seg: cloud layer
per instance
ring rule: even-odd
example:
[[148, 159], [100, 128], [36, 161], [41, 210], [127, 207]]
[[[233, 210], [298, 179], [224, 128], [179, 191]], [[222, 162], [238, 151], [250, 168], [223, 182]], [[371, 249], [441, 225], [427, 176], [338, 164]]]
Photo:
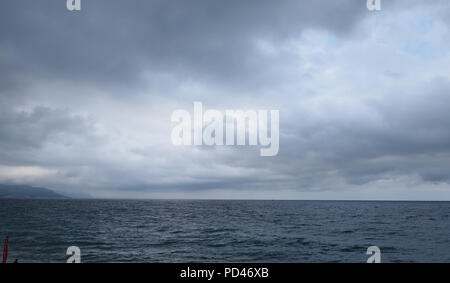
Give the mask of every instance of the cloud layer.
[[[46, 186], [61, 192], [75, 195], [88, 194], [99, 197], [253, 198], [386, 199], [450, 200], [450, 113], [450, 40], [448, 15], [450, 10], [449, 1], [384, 1], [381, 12], [368, 12], [364, 1], [305, 1], [295, 0], [273, 1], [211, 1], [201, 0], [179, 1], [156, 0], [108, 1], [83, 1], [82, 12], [68, 12], [63, 2], [18, 0], [1, 2], [0, 18], [0, 182]], [[280, 153], [274, 158], [261, 158], [257, 147], [174, 147], [169, 136], [173, 126], [170, 120], [173, 111], [180, 108], [192, 110], [194, 101], [202, 101], [205, 107], [217, 109], [280, 109]]]

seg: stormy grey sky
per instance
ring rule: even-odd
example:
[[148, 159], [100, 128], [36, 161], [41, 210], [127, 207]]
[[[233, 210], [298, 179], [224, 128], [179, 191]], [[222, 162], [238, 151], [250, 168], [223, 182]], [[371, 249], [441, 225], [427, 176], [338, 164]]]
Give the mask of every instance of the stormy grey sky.
[[[82, 12], [67, 12], [65, 0], [6, 0], [0, 2], [0, 183], [14, 183], [44, 186], [65, 194], [82, 196], [130, 198], [202, 198], [313, 199], [375, 199], [450, 200], [450, 3], [446, 0], [382, 0], [382, 11], [372, 12], [366, 10], [366, 0], [185, 0], [82, 0]], [[175, 147], [171, 141], [171, 113], [178, 108], [192, 110], [194, 101], [201, 101], [206, 108], [223, 109], [280, 109], [280, 149], [277, 157], [259, 157], [259, 147]]]

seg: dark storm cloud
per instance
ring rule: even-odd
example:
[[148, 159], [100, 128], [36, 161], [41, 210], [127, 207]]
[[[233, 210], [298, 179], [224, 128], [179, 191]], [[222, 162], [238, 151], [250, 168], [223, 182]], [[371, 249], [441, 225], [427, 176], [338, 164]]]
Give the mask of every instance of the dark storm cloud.
[[92, 122], [85, 118], [71, 114], [66, 110], [53, 109], [46, 107], [36, 107], [29, 111], [24, 110], [18, 111], [7, 109], [2, 107], [0, 114], [0, 153], [2, 164], [13, 165], [25, 165], [29, 162], [40, 164], [47, 163], [43, 160], [36, 160], [33, 152], [38, 151], [49, 142], [58, 143], [69, 146], [76, 143], [80, 139], [91, 138], [92, 141], [99, 141], [91, 134], [94, 132]]
[[424, 181], [434, 181], [449, 182], [450, 178], [446, 168], [450, 165], [448, 158], [450, 150], [450, 115], [447, 108], [450, 103], [450, 81], [442, 78], [437, 78], [416, 89], [406, 89], [398, 93], [386, 92], [390, 99], [376, 99], [366, 102], [366, 107], [375, 113], [378, 119], [372, 121], [363, 116], [359, 119], [345, 119], [345, 115], [351, 115], [346, 107], [332, 109], [323, 120], [313, 120], [309, 122], [300, 114], [298, 120], [304, 122], [294, 124], [289, 120], [284, 126], [288, 135], [281, 147], [279, 160], [281, 164], [288, 164], [293, 170], [281, 166], [280, 171], [294, 175], [299, 173], [298, 169], [304, 166], [309, 167], [306, 160], [309, 155], [313, 155], [316, 162], [321, 163], [313, 172], [322, 170], [323, 172], [334, 171], [343, 176], [352, 184], [364, 184], [381, 178], [386, 175], [405, 174], [418, 174]]
[[252, 79], [262, 84], [268, 76], [261, 77], [265, 68], [270, 75], [270, 68], [255, 46], [256, 40], [263, 39], [280, 41], [298, 37], [306, 28], [324, 29], [342, 36], [354, 27], [356, 21], [366, 12], [364, 5], [355, 5], [358, 1], [351, 0], [341, 1], [306, 1], [288, 0], [280, 1], [264, 0], [256, 2], [247, 0], [223, 1], [193, 0], [187, 1], [156, 0], [150, 1], [104, 1], [100, 0], [83, 1], [83, 10], [79, 14], [65, 11], [65, 1], [3, 1], [0, 20], [0, 48], [5, 55], [1, 57], [2, 65], [0, 76], [5, 82], [5, 86], [24, 73], [34, 77], [44, 75], [75, 80], [89, 80], [103, 85], [119, 83], [133, 85], [143, 70], [210, 79], [222, 82], [230, 81], [236, 84], [245, 84]]
[[35, 107], [31, 112], [24, 111], [16, 112], [2, 111], [0, 118], [0, 131], [1, 141], [4, 142], [3, 146], [13, 146], [20, 150], [23, 147], [38, 147], [52, 135], [63, 133], [84, 134], [85, 130], [87, 127], [86, 123], [81, 117], [71, 116], [66, 111], [56, 110], [44, 107]]

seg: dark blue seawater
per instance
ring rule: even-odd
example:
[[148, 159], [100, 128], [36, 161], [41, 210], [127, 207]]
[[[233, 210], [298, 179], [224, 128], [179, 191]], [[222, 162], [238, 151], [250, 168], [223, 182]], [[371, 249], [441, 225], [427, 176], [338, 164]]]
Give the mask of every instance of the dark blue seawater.
[[381, 250], [381, 262], [450, 262], [450, 202], [376, 202], [342, 201], [238, 201], [176, 200], [4, 200], [0, 202], [0, 238], [10, 235], [9, 260], [19, 259], [19, 262], [66, 262], [66, 248], [73, 245], [81, 247], [81, 262], [363, 262], [367, 261], [366, 248], [376, 244]]

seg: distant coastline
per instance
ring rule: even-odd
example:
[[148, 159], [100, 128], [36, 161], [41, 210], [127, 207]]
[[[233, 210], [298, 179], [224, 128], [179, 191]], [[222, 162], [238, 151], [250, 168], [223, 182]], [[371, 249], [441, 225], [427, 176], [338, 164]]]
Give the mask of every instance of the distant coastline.
[[19, 198], [20, 199], [70, 199], [70, 197], [57, 193], [49, 189], [40, 187], [34, 187], [26, 185], [12, 185], [0, 184], [0, 199], [15, 199]]

